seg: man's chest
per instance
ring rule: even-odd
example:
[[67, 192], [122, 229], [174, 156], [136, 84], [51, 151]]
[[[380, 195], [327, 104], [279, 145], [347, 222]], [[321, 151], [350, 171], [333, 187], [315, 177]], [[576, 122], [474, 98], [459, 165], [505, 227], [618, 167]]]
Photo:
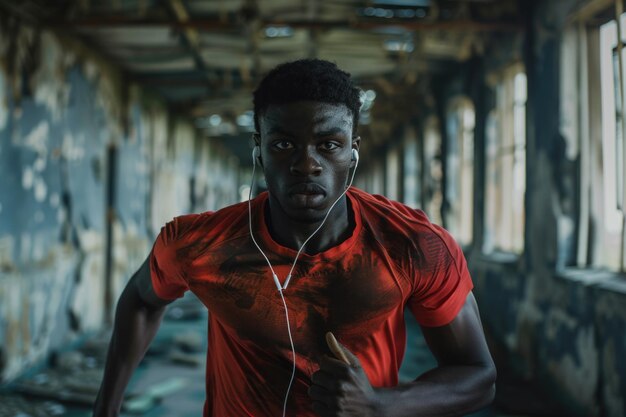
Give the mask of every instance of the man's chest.
[[[357, 253], [348, 253], [336, 259], [316, 262], [299, 262], [294, 270], [289, 286], [283, 293], [288, 310], [293, 337], [299, 351], [308, 356], [315, 356], [325, 351], [324, 333], [332, 331], [343, 340], [357, 339], [380, 329], [392, 314], [401, 312], [408, 290], [395, 271], [381, 257], [361, 251]], [[283, 301], [274, 283], [271, 272], [264, 258], [252, 249], [231, 247], [203, 259], [199, 258], [191, 263], [188, 273], [190, 288], [206, 306], [214, 319], [237, 334], [240, 339], [260, 345], [285, 347], [289, 345]], [[282, 283], [291, 268], [290, 259], [270, 257], [270, 262]]]

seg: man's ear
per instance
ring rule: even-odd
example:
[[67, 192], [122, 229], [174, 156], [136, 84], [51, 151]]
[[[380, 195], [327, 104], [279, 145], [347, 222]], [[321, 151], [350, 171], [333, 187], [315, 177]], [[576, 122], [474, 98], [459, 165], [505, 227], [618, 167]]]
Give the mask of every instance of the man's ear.
[[[360, 136], [356, 136], [352, 138], [351, 148], [354, 150], [356, 150], [358, 152], [360, 148], [360, 143], [361, 139]], [[354, 168], [356, 166], [356, 162], [354, 161], [352, 161], [350, 165], [351, 168]]]
[[263, 167], [263, 163], [260, 150], [261, 148], [261, 137], [259, 133], [254, 133], [253, 135], [253, 139], [256, 147], [258, 147], [258, 154], [257, 161], [261, 167], [262, 169]]

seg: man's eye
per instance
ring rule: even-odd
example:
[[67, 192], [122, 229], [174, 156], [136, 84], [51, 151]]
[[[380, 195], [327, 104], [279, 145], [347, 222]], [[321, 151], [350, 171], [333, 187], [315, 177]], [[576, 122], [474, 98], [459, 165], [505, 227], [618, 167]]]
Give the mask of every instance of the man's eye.
[[325, 150], [334, 150], [338, 148], [340, 146], [336, 143], [332, 142], [325, 142], [324, 144], [323, 142], [322, 148]]
[[286, 140], [280, 140], [282, 141], [278, 141], [274, 142], [273, 146], [277, 148], [282, 150], [289, 149], [293, 147], [291, 142]]

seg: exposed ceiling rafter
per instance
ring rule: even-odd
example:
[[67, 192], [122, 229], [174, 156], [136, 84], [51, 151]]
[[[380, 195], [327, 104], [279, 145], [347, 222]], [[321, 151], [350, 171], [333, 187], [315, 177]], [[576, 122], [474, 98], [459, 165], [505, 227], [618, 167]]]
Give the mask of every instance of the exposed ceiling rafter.
[[[521, 22], [484, 22], [468, 20], [431, 21], [389, 19], [380, 20], [364, 19], [323, 21], [319, 20], [305, 19], [303, 20], [260, 20], [260, 27], [290, 26], [295, 29], [322, 29], [347, 28], [361, 30], [370, 30], [388, 27], [396, 27], [414, 31], [441, 31], [486, 32], [520, 32], [525, 28]], [[70, 25], [78, 29], [117, 27], [145, 27], [156, 26], [160, 27], [167, 26], [187, 32], [191, 30], [198, 30], [210, 32], [217, 31], [241, 31], [241, 24], [210, 18], [199, 18], [182, 21], [173, 21], [161, 19], [141, 19], [113, 17], [103, 17], [101, 18], [83, 18], [70, 22], [48, 22], [44, 25], [51, 27]]]
[[[200, 36], [196, 27], [183, 27], [181, 35], [183, 43], [188, 47], [198, 70], [202, 72], [206, 75], [208, 83], [213, 84], [213, 78], [207, 70], [207, 65], [204, 60], [200, 46]], [[190, 20], [190, 16], [182, 0], [168, 0], [168, 4], [175, 17], [177, 24], [187, 24]]]

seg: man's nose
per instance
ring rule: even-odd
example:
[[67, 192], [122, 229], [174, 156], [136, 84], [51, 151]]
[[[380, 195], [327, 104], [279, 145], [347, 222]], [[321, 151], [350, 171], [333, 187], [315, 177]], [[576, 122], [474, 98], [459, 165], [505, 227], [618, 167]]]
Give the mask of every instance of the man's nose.
[[303, 149], [299, 152], [296, 152], [291, 164], [290, 168], [290, 172], [295, 175], [305, 176], [318, 175], [322, 172], [322, 167], [316, 157], [314, 150], [308, 149]]

